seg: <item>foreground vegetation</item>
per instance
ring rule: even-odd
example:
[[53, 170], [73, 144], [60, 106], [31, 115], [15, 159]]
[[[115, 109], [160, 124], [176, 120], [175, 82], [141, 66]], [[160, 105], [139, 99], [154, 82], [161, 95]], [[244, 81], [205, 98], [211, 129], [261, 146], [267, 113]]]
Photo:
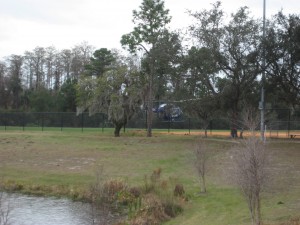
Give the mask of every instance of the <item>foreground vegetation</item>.
[[[0, 131], [0, 174], [2, 186], [13, 191], [35, 194], [46, 195], [67, 196], [76, 199], [82, 199], [88, 197], [90, 185], [95, 182], [95, 171], [102, 167], [102, 176], [107, 180], [120, 180], [132, 187], [145, 187], [145, 175], [150, 179], [151, 175], [160, 168], [160, 182], [165, 181], [174, 186], [178, 183], [184, 187], [184, 201], [180, 202], [184, 210], [179, 216], [170, 220], [165, 224], [184, 224], [188, 225], [199, 224], [211, 225], [228, 224], [236, 225], [245, 224], [251, 224], [246, 203], [238, 189], [233, 185], [232, 164], [232, 147], [237, 141], [229, 138], [210, 138], [204, 140], [209, 148], [209, 155], [207, 175], [207, 194], [200, 193], [199, 179], [193, 165], [193, 152], [196, 142], [201, 137], [190, 135], [176, 135], [153, 133], [154, 138], [146, 138], [144, 131], [128, 131], [119, 138], [113, 138], [108, 130], [103, 133], [91, 131], [82, 133], [77, 131], [69, 130], [65, 132], [53, 131]], [[300, 176], [300, 161], [299, 141], [271, 140], [267, 147], [271, 157], [269, 168], [272, 175], [268, 187], [264, 193], [262, 205], [263, 220], [268, 224], [279, 224], [299, 216]]]

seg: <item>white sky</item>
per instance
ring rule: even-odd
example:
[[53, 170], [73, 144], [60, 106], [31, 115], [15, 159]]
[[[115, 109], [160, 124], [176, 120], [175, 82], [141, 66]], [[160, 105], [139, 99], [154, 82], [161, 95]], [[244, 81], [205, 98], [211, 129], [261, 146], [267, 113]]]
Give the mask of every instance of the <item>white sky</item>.
[[[53, 46], [60, 50], [73, 47], [85, 41], [97, 48], [121, 48], [120, 41], [122, 35], [131, 32], [133, 27], [132, 18], [132, 10], [136, 9], [138, 10], [142, 0], [0, 0], [0, 58], [14, 54], [23, 54], [25, 50], [32, 51], [36, 46], [44, 47]], [[172, 17], [171, 29], [176, 29], [186, 27], [191, 24], [191, 19], [186, 13], [187, 9], [194, 11], [199, 11], [205, 8], [210, 9], [215, 0], [165, 0], [165, 7], [170, 10], [170, 14]], [[255, 17], [262, 17], [263, 9], [263, 0], [222, 0], [222, 8], [229, 14], [236, 11], [240, 6], [248, 6]], [[267, 18], [283, 9], [284, 14], [300, 14], [300, 5], [299, 0], [266, 0], [267, 6], [266, 14]]]

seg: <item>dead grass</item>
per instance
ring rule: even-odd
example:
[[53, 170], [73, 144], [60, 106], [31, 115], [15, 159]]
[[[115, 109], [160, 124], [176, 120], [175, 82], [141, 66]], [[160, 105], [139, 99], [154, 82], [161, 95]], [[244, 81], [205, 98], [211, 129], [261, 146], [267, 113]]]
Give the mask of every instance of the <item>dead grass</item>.
[[[300, 218], [292, 218], [294, 219], [290, 219], [289, 221], [283, 223], [277, 224], [275, 225], [300, 225]], [[267, 225], [272, 225], [270, 224], [264, 224]], [[276, 224], [271, 224], [274, 225]]]

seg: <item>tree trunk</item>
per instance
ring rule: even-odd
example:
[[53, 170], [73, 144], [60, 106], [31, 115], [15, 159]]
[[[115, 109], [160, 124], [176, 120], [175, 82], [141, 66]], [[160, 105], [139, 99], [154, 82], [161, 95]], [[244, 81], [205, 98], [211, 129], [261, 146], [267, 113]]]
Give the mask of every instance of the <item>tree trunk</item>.
[[147, 117], [147, 137], [152, 137], [152, 125], [153, 111], [152, 113], [153, 103], [152, 99], [153, 91], [153, 82], [154, 70], [154, 66], [153, 59], [151, 59], [150, 72], [149, 87], [148, 100]]
[[206, 185], [205, 176], [203, 173], [202, 178], [202, 193], [206, 193]]
[[208, 135], [207, 131], [209, 126], [209, 122], [207, 121], [207, 117], [205, 121], [204, 119], [204, 134], [206, 139], [208, 136]]
[[114, 133], [115, 137], [120, 137], [120, 131], [123, 126], [123, 124], [121, 123], [117, 123], [116, 125], [115, 123], [115, 128]]
[[208, 137], [207, 132], [207, 128], [205, 128], [204, 133], [205, 138], [207, 138]]
[[231, 135], [233, 138], [237, 138], [238, 137], [237, 130], [238, 125], [238, 121], [237, 114], [238, 116], [237, 108], [237, 104], [238, 103], [234, 104], [232, 111], [231, 127]]
[[153, 119], [152, 114], [153, 113], [152, 110], [153, 106], [152, 97], [152, 84], [151, 86], [149, 85], [150, 87], [148, 100], [147, 117], [147, 137], [152, 137], [152, 117]]
[[261, 225], [261, 203], [260, 198], [260, 194], [259, 191], [256, 195], [257, 200], [256, 211], [256, 225]]
[[242, 139], [243, 139], [243, 135], [244, 129], [242, 128], [240, 132], [239, 138], [240, 137]]

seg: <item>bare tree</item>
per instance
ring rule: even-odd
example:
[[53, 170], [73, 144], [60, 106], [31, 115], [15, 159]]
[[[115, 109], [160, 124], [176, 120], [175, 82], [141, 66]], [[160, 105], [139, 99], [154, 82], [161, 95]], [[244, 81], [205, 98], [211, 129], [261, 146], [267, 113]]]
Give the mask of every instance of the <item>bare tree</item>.
[[[100, 206], [101, 202], [101, 198], [103, 194], [103, 186], [106, 178], [104, 173], [103, 166], [100, 166], [96, 168], [95, 173], [95, 178], [94, 182], [90, 184], [89, 190], [90, 192], [91, 206], [91, 210], [90, 214], [91, 218], [91, 223], [92, 225], [97, 224], [97, 213], [98, 209]], [[103, 210], [105, 210], [103, 205]]]
[[249, 106], [247, 108], [246, 106], [242, 112], [241, 117], [241, 123], [243, 128], [240, 134], [240, 138], [243, 138], [243, 133], [244, 129], [250, 130], [251, 136], [255, 136], [254, 135], [255, 130], [259, 127], [260, 119], [260, 114], [259, 110], [253, 107]]
[[267, 178], [268, 177], [266, 172], [267, 156], [264, 143], [255, 137], [253, 136], [240, 142], [236, 150], [235, 164], [236, 166], [234, 169], [235, 177], [237, 185], [239, 186], [247, 202], [251, 217], [253, 225], [261, 225], [261, 194], [266, 184]]
[[46, 73], [45, 71], [46, 76], [45, 81], [45, 86], [47, 89], [51, 89], [53, 85], [52, 83], [54, 75], [54, 64], [57, 53], [57, 50], [52, 46], [45, 48], [45, 67]]
[[195, 152], [194, 150], [195, 156], [195, 167], [199, 176], [201, 185], [201, 192], [204, 193], [206, 192], [206, 178], [205, 180], [207, 169], [208, 150], [208, 148], [206, 144], [204, 141], [198, 141], [196, 145]]
[[28, 89], [33, 89], [34, 87], [34, 82], [33, 84], [34, 76], [34, 66], [33, 53], [28, 51], [26, 51], [24, 57], [24, 66], [25, 72], [24, 70], [25, 82], [25, 87]]
[[254, 130], [258, 128], [260, 120], [260, 114], [259, 110], [253, 107], [247, 107], [243, 110], [242, 114], [243, 124], [246, 128], [250, 130], [253, 135]]
[[69, 79], [71, 74], [72, 57], [73, 57], [71, 50], [67, 49], [63, 49], [60, 53], [60, 57], [63, 65], [64, 75], [65, 73], [65, 79]]
[[20, 96], [23, 88], [22, 87], [22, 73], [23, 57], [19, 55], [11, 55], [8, 59], [9, 66], [8, 69], [8, 78], [9, 76], [8, 90], [11, 94], [11, 107], [14, 109], [18, 109], [20, 105]]
[[54, 68], [53, 77], [53, 88], [56, 92], [57, 91], [60, 89], [63, 82], [63, 63], [64, 63], [62, 59], [60, 54], [58, 53], [55, 58], [54, 61]]
[[7, 74], [7, 69], [8, 69], [5, 63], [0, 61], [0, 108], [2, 109], [6, 109], [8, 108], [9, 96], [8, 89]]
[[26, 51], [25, 53], [25, 57], [29, 64], [30, 64], [30, 68], [32, 68], [32, 73], [35, 77], [35, 83], [34, 88], [35, 90], [45, 87], [44, 79], [45, 72], [44, 70], [46, 50], [42, 47], [37, 47], [31, 52]]
[[73, 79], [79, 79], [80, 75], [81, 74], [82, 74], [84, 70], [86, 65], [90, 63], [90, 59], [92, 56], [94, 51], [94, 47], [90, 45], [86, 42], [82, 42], [81, 44], [75, 46], [72, 50], [71, 70], [71, 75]]

